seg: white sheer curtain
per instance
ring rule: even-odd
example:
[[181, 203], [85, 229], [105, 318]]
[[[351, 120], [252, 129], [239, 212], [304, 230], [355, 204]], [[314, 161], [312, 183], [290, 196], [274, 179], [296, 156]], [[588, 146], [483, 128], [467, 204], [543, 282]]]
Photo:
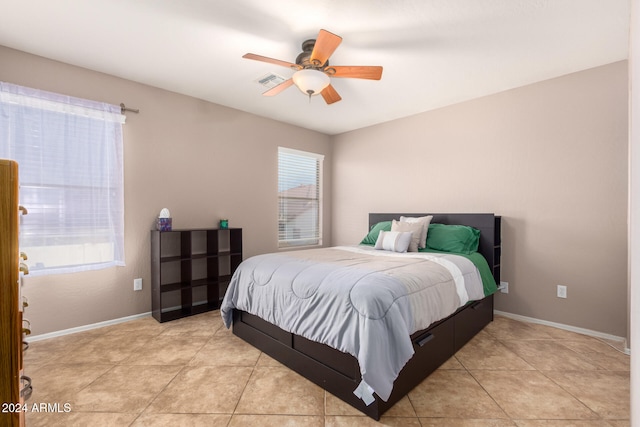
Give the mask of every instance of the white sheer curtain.
[[63, 273], [97, 269], [124, 264], [124, 217], [122, 127], [124, 119], [119, 106], [67, 96], [0, 82], [0, 157], [16, 160], [19, 166], [20, 202], [29, 212], [20, 219], [20, 247], [27, 255], [31, 275]]

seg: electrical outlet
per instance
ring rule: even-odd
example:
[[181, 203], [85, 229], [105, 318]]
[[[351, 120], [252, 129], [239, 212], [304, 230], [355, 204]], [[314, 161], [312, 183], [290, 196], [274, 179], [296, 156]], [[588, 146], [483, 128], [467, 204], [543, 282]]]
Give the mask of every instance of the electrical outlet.
[[507, 282], [501, 281], [499, 287], [497, 288], [501, 291], [500, 292], [507, 294], [509, 293], [509, 283]]
[[562, 285], [558, 285], [557, 288], [557, 297], [560, 298], [567, 298], [567, 287]]
[[138, 279], [134, 279], [134, 291], [138, 291], [142, 290], [142, 278], [136, 278]]

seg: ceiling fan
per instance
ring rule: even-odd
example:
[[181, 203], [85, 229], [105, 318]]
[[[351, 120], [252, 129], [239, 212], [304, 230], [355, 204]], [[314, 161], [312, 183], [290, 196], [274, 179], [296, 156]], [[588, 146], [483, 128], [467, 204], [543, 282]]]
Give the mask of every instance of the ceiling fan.
[[250, 59], [287, 67], [296, 70], [292, 77], [263, 93], [264, 96], [274, 96], [294, 84], [311, 99], [312, 95], [321, 94], [327, 104], [338, 102], [342, 99], [330, 82], [330, 77], [345, 78], [355, 78], [375, 80], [381, 80], [382, 66], [330, 66], [328, 60], [341, 42], [343, 38], [321, 28], [316, 39], [307, 40], [302, 43], [303, 52], [298, 55], [295, 63], [284, 61], [250, 53], [244, 54], [243, 58]]

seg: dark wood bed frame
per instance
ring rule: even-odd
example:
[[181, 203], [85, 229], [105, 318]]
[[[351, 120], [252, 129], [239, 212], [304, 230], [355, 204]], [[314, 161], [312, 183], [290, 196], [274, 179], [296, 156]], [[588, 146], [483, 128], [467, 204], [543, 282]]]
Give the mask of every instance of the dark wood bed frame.
[[[361, 381], [359, 365], [355, 357], [324, 345], [287, 332], [274, 325], [246, 312], [235, 310], [233, 317], [233, 333], [244, 340], [372, 418], [379, 420], [381, 415], [433, 372], [489, 323], [493, 320], [493, 294], [481, 300], [469, 303], [450, 316], [431, 325], [426, 329], [411, 335], [415, 353], [407, 363], [394, 383], [392, 394], [386, 402], [374, 394], [375, 401], [368, 406], [352, 393]], [[369, 215], [369, 227], [381, 221], [397, 219], [402, 215], [409, 216], [435, 215], [431, 223], [458, 224], [472, 226], [481, 231], [479, 252], [483, 254], [492, 269], [496, 283], [500, 282], [500, 218], [491, 214], [405, 214], [373, 213]]]

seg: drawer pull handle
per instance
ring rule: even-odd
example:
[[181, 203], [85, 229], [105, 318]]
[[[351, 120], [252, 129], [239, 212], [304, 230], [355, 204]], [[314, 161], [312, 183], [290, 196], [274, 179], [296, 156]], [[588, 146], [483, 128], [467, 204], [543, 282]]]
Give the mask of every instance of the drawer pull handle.
[[25, 352], [29, 349], [29, 342], [23, 340], [22, 343], [22, 351]]
[[483, 302], [478, 302], [480, 303], [477, 303], [471, 306], [471, 307], [473, 310], [477, 310], [483, 307]]
[[23, 215], [27, 215], [28, 213], [27, 209], [24, 206], [20, 205], [19, 204], [18, 209], [22, 214]]
[[422, 347], [425, 345], [435, 337], [433, 334], [429, 333], [426, 334], [420, 337], [416, 340], [416, 344], [421, 347]]
[[31, 382], [32, 382], [31, 378], [25, 375], [24, 375], [22, 376], [21, 377], [21, 381], [26, 382], [26, 385], [22, 388], [20, 392], [20, 396], [24, 398], [26, 400], [30, 398], [32, 393], [33, 389]]
[[23, 260], [27, 260], [28, 258], [26, 254], [26, 253], [21, 251], [19, 255], [19, 257]]
[[30, 274], [29, 273], [29, 268], [27, 264], [21, 262], [19, 265], [19, 271], [26, 275]]
[[29, 300], [25, 297], [23, 297], [23, 308], [25, 308], [29, 306], [28, 301]]

